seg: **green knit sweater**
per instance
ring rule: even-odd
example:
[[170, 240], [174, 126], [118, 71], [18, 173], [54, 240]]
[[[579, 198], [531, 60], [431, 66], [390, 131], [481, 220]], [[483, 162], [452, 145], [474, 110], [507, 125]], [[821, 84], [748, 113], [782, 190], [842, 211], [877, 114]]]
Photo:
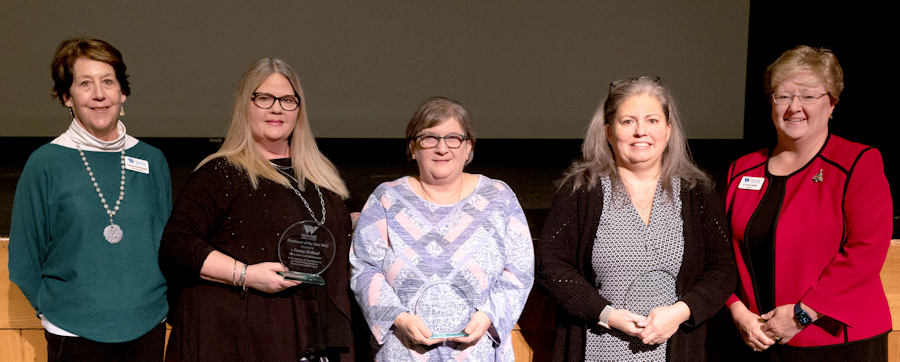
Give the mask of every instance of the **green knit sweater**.
[[[108, 343], [130, 341], [142, 336], [161, 322], [167, 314], [166, 283], [158, 265], [158, 251], [162, 232], [171, 211], [171, 185], [167, 162], [160, 150], [141, 142], [126, 150], [126, 156], [149, 161], [149, 174], [126, 170], [125, 196], [113, 221], [123, 229], [123, 239], [117, 244], [110, 244], [103, 236], [103, 229], [109, 225], [109, 218], [77, 150], [54, 144], [45, 144], [31, 155], [17, 185], [13, 207], [9, 251], [10, 279], [17, 284], [34, 308], [57, 327], [91, 340]], [[119, 195], [121, 169], [120, 152], [94, 152], [84, 151], [110, 209], [114, 207]]]

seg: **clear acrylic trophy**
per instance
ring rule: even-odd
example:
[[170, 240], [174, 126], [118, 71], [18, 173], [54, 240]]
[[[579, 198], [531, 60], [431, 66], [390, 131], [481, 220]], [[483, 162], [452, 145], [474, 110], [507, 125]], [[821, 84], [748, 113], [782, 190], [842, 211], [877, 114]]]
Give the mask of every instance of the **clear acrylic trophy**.
[[423, 319], [426, 325], [432, 332], [430, 339], [461, 337], [468, 336], [463, 331], [475, 312], [474, 301], [461, 288], [444, 281], [429, 284], [422, 290], [414, 304], [413, 314]]
[[285, 230], [278, 245], [279, 260], [286, 270], [278, 273], [286, 279], [295, 280], [310, 284], [324, 285], [325, 281], [321, 274], [331, 265], [336, 253], [336, 245], [334, 237], [327, 228], [311, 220], [305, 220], [294, 224]]
[[676, 279], [674, 275], [664, 270], [651, 270], [641, 274], [631, 282], [625, 299], [624, 308], [636, 314], [646, 316], [655, 308], [674, 304], [678, 299], [676, 292]]

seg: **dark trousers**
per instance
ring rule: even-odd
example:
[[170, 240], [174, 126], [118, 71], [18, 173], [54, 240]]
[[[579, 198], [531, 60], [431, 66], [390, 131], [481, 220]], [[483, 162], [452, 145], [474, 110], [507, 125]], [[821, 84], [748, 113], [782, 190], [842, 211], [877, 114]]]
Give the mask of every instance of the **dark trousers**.
[[165, 323], [161, 323], [149, 332], [135, 340], [118, 343], [106, 343], [98, 342], [79, 337], [67, 337], [55, 335], [45, 331], [45, 336], [47, 340], [48, 362], [59, 362], [80, 361], [89, 362], [148, 361], [159, 362], [163, 360], [164, 354], [166, 329]]

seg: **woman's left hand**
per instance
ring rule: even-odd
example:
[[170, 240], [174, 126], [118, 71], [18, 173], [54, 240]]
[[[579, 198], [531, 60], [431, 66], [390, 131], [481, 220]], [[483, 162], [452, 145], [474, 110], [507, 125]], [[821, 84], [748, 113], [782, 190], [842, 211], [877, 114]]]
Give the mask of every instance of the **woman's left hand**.
[[464, 331], [469, 336], [452, 338], [448, 340], [467, 344], [473, 344], [479, 341], [487, 330], [491, 327], [492, 323], [486, 313], [482, 311], [478, 311], [474, 313]]
[[[794, 304], [788, 304], [777, 307], [760, 317], [768, 321], [762, 327], [762, 331], [768, 336], [776, 340], [780, 344], [785, 344], [804, 328], [796, 320], [794, 314]], [[811, 317], [817, 313], [810, 313]]]
[[245, 283], [246, 287], [252, 288], [269, 294], [276, 293], [301, 284], [301, 282], [283, 278], [278, 272], [285, 271], [285, 267], [281, 263], [273, 262], [264, 262], [246, 266]]
[[690, 317], [690, 309], [684, 301], [679, 301], [674, 304], [669, 306], [660, 307], [653, 309], [644, 321], [637, 323], [637, 326], [644, 329], [638, 335], [644, 344], [652, 345], [661, 343], [669, 339], [675, 332], [683, 322], [687, 321]]

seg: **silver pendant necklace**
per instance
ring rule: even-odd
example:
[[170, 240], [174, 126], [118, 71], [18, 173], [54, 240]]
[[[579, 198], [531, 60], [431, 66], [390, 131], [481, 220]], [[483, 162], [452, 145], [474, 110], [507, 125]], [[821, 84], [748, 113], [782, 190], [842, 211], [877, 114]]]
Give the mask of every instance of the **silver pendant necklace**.
[[[627, 182], [630, 187], [626, 186], [626, 191], [628, 195], [632, 202], [636, 207], [641, 208], [641, 214], [646, 216], [647, 210], [653, 202], [655, 197], [656, 190], [656, 186], [652, 188], [653, 196], [649, 197], [649, 201], [644, 205], [640, 205], [634, 197], [633, 193], [636, 193], [636, 187], [632, 181], [628, 178], [624, 176], [620, 176]], [[628, 192], [630, 188], [633, 192]], [[656, 176], [658, 179], [659, 175]], [[657, 183], [659, 182], [657, 178]]]
[[105, 198], [96, 180], [83, 151], [79, 144], [75, 143], [79, 153], [94, 186], [109, 217], [110, 225], [105, 227], [103, 233], [106, 240], [111, 244], [116, 244], [122, 240], [123, 232], [121, 228], [113, 222], [113, 218], [119, 209], [125, 193], [125, 155], [124, 146], [121, 151], [121, 180], [119, 197], [112, 211], [110, 210]]
[[[288, 185], [301, 200], [306, 207], [309, 212], [312, 219], [320, 226], [324, 226], [326, 219], [326, 210], [323, 196], [320, 190], [319, 186], [314, 183], [313, 184], [317, 192], [319, 197], [322, 210], [322, 220], [320, 221], [316, 218], [314, 213], [307, 201], [295, 187], [289, 183]], [[287, 167], [281, 166], [274, 163], [270, 162], [277, 170], [292, 180], [299, 185], [299, 181], [291, 175], [284, 171]]]
[[649, 207], [653, 200], [652, 198], [648, 201], [646, 205], [640, 206], [636, 200], [632, 197], [632, 200], [635, 205], [641, 208], [642, 211], [641, 212], [642, 215], [646, 215], [647, 211], [647, 207]]

